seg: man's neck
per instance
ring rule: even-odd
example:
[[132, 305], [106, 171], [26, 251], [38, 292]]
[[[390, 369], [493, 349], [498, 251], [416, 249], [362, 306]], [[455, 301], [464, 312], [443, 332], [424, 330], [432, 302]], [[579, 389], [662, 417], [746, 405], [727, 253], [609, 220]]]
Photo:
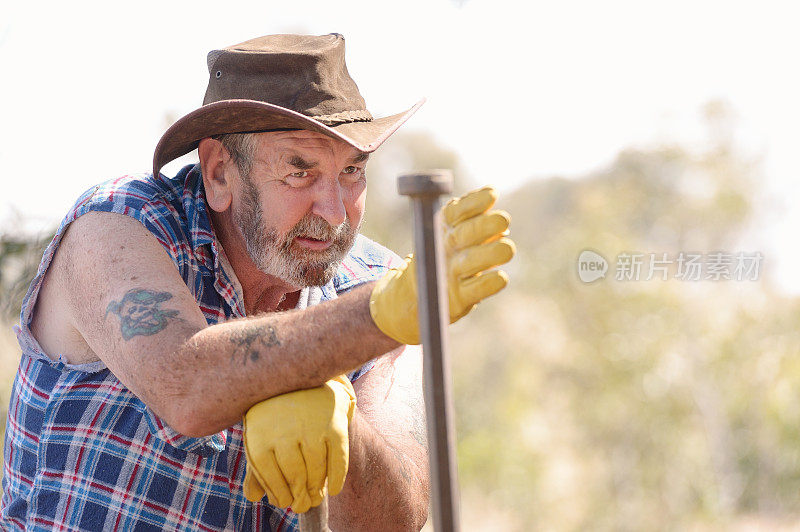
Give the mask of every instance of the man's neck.
[[241, 286], [244, 301], [245, 311], [248, 316], [264, 312], [272, 312], [293, 309], [296, 305], [299, 298], [300, 290], [271, 275], [266, 274], [257, 268], [248, 254], [242, 238], [235, 229], [229, 216], [229, 212], [221, 213], [214, 212], [209, 209], [212, 226], [220, 248], [217, 252], [225, 254]]

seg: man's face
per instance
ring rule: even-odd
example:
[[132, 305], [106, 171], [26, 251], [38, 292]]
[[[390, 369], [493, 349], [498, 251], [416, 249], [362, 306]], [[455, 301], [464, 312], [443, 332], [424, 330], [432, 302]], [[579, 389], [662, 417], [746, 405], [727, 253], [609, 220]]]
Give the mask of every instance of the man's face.
[[353, 244], [363, 217], [366, 188], [365, 172], [366, 156], [343, 142], [309, 131], [261, 133], [257, 135], [257, 147], [250, 176], [242, 176], [235, 192], [233, 212], [234, 222], [243, 236], [249, 256], [260, 270], [298, 287], [324, 285], [333, 277], [339, 264]]

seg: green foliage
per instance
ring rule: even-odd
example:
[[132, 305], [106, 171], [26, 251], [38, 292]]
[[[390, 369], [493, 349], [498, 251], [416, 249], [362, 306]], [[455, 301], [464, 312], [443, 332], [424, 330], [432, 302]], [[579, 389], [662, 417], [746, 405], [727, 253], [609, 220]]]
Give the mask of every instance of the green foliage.
[[0, 295], [0, 316], [7, 319], [15, 319], [19, 314], [21, 303], [31, 279], [34, 277], [45, 248], [53, 237], [54, 231], [44, 235], [30, 236], [19, 235], [16, 231], [3, 231], [0, 235]]
[[[799, 408], [794, 393], [800, 386], [800, 364], [796, 359], [800, 334], [793, 332], [800, 303], [774, 293], [767, 280], [756, 282], [615, 281], [613, 267], [615, 256], [621, 252], [740, 251], [736, 245], [751, 216], [758, 166], [738, 158], [730, 146], [714, 146], [700, 155], [679, 147], [626, 151], [607, 169], [577, 180], [553, 179], [529, 183], [502, 201], [512, 216], [512, 235], [520, 251], [508, 269], [513, 282], [506, 292], [451, 329], [461, 482], [467, 492], [480, 485], [486, 504], [511, 508], [520, 530], [652, 530], [696, 527], [713, 529], [741, 522], [789, 519], [800, 510]], [[587, 247], [603, 254], [612, 265], [607, 278], [588, 285], [577, 280], [576, 257]]]

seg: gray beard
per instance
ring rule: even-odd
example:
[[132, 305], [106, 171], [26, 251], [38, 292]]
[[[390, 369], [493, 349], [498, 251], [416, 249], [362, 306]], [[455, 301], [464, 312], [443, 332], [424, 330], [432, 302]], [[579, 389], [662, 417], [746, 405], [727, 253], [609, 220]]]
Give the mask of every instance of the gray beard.
[[[342, 224], [335, 228], [322, 218], [309, 213], [302, 219], [281, 239], [275, 229], [263, 230], [263, 211], [258, 197], [258, 193], [249, 178], [243, 178], [244, 190], [241, 212], [234, 212], [234, 221], [243, 235], [248, 254], [259, 270], [298, 287], [315, 286], [323, 286], [333, 278], [341, 262], [353, 245], [359, 229], [353, 230], [347, 218]], [[294, 244], [294, 239], [300, 236], [323, 240], [331, 240], [332, 244], [326, 250], [318, 251], [302, 248]]]

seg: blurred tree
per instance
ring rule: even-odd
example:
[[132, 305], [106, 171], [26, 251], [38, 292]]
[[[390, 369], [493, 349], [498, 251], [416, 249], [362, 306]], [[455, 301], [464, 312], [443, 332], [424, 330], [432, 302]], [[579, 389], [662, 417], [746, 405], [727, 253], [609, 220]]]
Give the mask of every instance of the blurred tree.
[[396, 186], [397, 178], [400, 174], [439, 168], [449, 169], [454, 172], [454, 188], [457, 194], [470, 189], [470, 181], [455, 152], [441, 145], [429, 133], [400, 131], [391, 137], [381, 148], [371, 155], [367, 168], [368, 189], [365, 221], [362, 228], [364, 234], [388, 247], [403, 256], [412, 251], [411, 233], [412, 229], [412, 217], [409, 198], [398, 195]]
[[4, 319], [16, 319], [19, 313], [22, 301], [31, 280], [35, 275], [45, 247], [53, 237], [54, 232], [47, 232], [43, 235], [25, 236], [14, 230], [6, 230], [0, 233], [0, 295], [0, 313]]
[[[799, 335], [793, 331], [800, 305], [775, 293], [765, 278], [758, 282], [614, 281], [614, 258], [621, 252], [659, 253], [733, 251], [752, 214], [758, 176], [757, 164], [737, 156], [730, 128], [733, 122], [723, 105], [710, 104], [706, 110], [710, 128], [709, 149], [697, 154], [679, 146], [623, 151], [609, 168], [577, 180], [553, 179], [529, 183], [502, 201], [513, 217], [512, 230], [520, 252], [509, 267], [512, 283], [507, 294], [482, 304], [483, 309], [452, 328], [462, 484], [469, 492], [479, 487], [485, 504], [513, 508], [521, 529], [576, 530], [660, 530], [697, 526], [714, 529], [757, 516], [760, 524], [793, 517], [800, 511], [800, 473], [797, 444], [800, 409], [790, 397], [800, 384]], [[587, 247], [602, 253], [612, 265], [606, 279], [587, 285], [578, 281], [577, 256]]]

